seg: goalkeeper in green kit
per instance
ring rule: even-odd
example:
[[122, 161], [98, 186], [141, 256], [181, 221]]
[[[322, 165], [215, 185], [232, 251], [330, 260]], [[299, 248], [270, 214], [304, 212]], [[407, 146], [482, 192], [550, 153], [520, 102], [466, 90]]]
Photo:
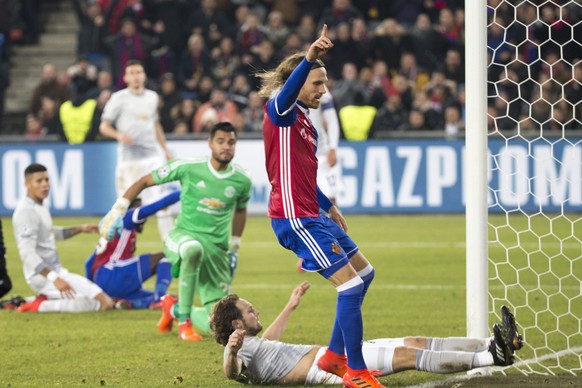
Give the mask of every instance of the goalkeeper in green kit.
[[[203, 339], [193, 326], [205, 332], [209, 331], [209, 314], [216, 301], [229, 294], [232, 278], [237, 261], [237, 254], [247, 215], [247, 206], [251, 193], [251, 181], [247, 172], [238, 165], [230, 163], [234, 156], [237, 139], [236, 129], [229, 122], [221, 122], [212, 127], [208, 141], [212, 156], [189, 159], [179, 159], [171, 161], [136, 181], [113, 206], [111, 210], [100, 222], [100, 234], [110, 241], [123, 227], [123, 218], [130, 203], [147, 187], [179, 180], [181, 187], [181, 208], [174, 227], [164, 241], [164, 253], [171, 262], [173, 276], [179, 278], [179, 299], [167, 294], [162, 299], [162, 316], [158, 324], [159, 332], [170, 332], [175, 319], [179, 320], [178, 333], [179, 340], [196, 341]], [[192, 307], [195, 293], [199, 296], [202, 307]]]

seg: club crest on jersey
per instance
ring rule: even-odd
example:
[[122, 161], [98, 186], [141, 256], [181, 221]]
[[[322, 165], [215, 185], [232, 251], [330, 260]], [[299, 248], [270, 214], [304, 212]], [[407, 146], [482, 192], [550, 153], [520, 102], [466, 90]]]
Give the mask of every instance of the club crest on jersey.
[[159, 178], [164, 178], [168, 176], [170, 172], [170, 167], [168, 166], [162, 166], [157, 170], [157, 174]]
[[340, 247], [338, 242], [336, 241], [335, 240], [332, 244], [332, 251], [338, 255], [342, 253], [341, 251], [341, 247]]
[[198, 202], [205, 205], [209, 208], [216, 209], [223, 208], [227, 205], [226, 204], [220, 200], [216, 198], [203, 198]]
[[224, 193], [227, 198], [232, 198], [235, 194], [236, 191], [234, 187], [232, 186], [227, 186]]

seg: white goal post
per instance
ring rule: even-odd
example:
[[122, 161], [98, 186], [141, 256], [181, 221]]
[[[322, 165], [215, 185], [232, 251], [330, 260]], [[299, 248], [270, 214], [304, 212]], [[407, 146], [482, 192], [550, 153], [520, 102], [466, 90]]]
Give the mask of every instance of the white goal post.
[[582, 374], [582, 97], [582, 2], [578, 0], [465, 0], [466, 132], [465, 162], [466, 236], [466, 307], [467, 335], [473, 337], [489, 336], [492, 324], [500, 319], [500, 307], [507, 304], [514, 312], [525, 341], [525, 347], [517, 353], [514, 368], [525, 374]]

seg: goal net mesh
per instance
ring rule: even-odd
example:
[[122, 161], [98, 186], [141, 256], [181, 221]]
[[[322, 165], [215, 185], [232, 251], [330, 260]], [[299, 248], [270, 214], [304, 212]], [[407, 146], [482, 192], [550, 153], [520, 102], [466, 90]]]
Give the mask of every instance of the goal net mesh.
[[517, 353], [515, 367], [525, 374], [581, 374], [582, 366], [582, 139], [582, 0], [489, 0], [487, 36], [488, 58], [489, 229], [489, 317], [491, 323], [500, 320], [500, 307], [505, 304], [513, 310], [525, 341], [525, 347]]

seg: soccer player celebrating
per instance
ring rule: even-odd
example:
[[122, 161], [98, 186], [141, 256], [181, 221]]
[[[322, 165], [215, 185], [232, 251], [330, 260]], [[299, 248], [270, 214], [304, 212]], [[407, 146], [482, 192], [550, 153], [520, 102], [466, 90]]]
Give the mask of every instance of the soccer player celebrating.
[[[268, 214], [271, 219], [273, 229], [281, 245], [303, 259], [302, 268], [307, 271], [317, 272], [331, 283], [338, 292], [336, 318], [328, 348], [324, 356], [319, 359], [320, 368], [343, 378], [343, 384], [348, 387], [359, 387], [363, 384], [370, 387], [384, 387], [368, 370], [362, 352], [363, 325], [361, 307], [366, 292], [374, 276], [374, 269], [348, 235], [346, 222], [338, 208], [321, 192], [316, 183], [318, 161], [316, 155], [318, 140], [316, 131], [309, 118], [309, 109], [318, 108], [325, 89], [327, 74], [323, 63], [320, 59], [334, 45], [327, 36], [328, 26], [324, 25], [320, 36], [309, 48], [308, 52], [289, 55], [275, 70], [260, 75], [263, 79], [260, 95], [268, 98], [263, 128], [267, 172], [271, 186]], [[328, 213], [329, 217], [320, 214], [320, 209]]]
[[[208, 142], [212, 156], [186, 160], [173, 160], [139, 179], [117, 200], [112, 209], [101, 221], [100, 233], [110, 241], [122, 227], [122, 218], [127, 211], [129, 205], [145, 188], [178, 180], [181, 185], [181, 208], [175, 225], [164, 241], [164, 253], [172, 264], [172, 274], [179, 278], [179, 301], [167, 294], [162, 300], [162, 317], [157, 325], [160, 332], [171, 332], [174, 317], [179, 319], [179, 340], [196, 341], [203, 339], [195, 330], [192, 324], [207, 332], [209, 327], [209, 314], [214, 303], [228, 294], [232, 280], [231, 270], [236, 264], [236, 257], [246, 221], [246, 209], [251, 193], [251, 181], [246, 171], [231, 162], [235, 152], [237, 137], [235, 128], [229, 122], [220, 122], [212, 127]], [[192, 308], [195, 292], [199, 297], [203, 307]]]
[[[264, 329], [259, 319], [259, 313], [250, 302], [233, 294], [222, 299], [215, 305], [211, 317], [211, 326], [215, 340], [225, 347], [223, 366], [226, 377], [240, 382], [260, 385], [269, 384], [299, 384], [303, 385], [338, 384], [343, 380], [339, 377], [323, 370], [317, 365], [327, 349], [318, 345], [297, 345], [279, 341], [286, 327], [291, 315], [310, 286], [306, 281], [294, 289], [287, 304], [260, 338], [258, 334]], [[489, 338], [469, 338], [457, 337], [445, 338], [423, 337], [385, 338], [365, 341], [363, 345], [363, 354], [368, 366], [374, 369], [378, 375], [386, 375], [406, 370], [416, 370], [437, 373], [450, 373], [459, 372], [475, 368], [495, 365], [502, 366], [512, 365], [514, 358], [514, 351], [523, 347], [523, 340], [518, 331], [513, 314], [505, 306], [501, 308], [502, 322], [493, 326], [493, 336]], [[370, 387], [363, 382], [360, 387]]]

